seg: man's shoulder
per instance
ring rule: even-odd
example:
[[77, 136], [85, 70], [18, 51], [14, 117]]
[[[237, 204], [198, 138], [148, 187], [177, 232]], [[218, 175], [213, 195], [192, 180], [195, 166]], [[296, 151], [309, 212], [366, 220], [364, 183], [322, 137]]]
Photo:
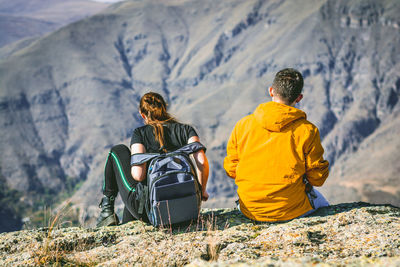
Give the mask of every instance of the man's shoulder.
[[254, 120], [254, 114], [250, 114], [240, 119], [236, 124], [236, 126], [240, 126], [243, 125], [250, 123]]
[[311, 129], [317, 129], [317, 126], [308, 120], [307, 119], [303, 119], [302, 122], [302, 124], [305, 125], [303, 126]]
[[299, 120], [298, 121], [298, 127], [295, 127], [299, 130], [304, 133], [309, 135], [313, 135], [317, 132], [319, 131], [317, 126], [315, 125], [311, 122], [304, 118], [303, 118]]

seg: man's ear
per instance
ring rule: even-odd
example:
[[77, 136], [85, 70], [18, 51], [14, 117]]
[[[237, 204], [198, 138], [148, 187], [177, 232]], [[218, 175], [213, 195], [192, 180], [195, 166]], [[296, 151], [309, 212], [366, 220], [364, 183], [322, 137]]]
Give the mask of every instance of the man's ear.
[[139, 112], [141, 116], [144, 120], [146, 120], [146, 116], [142, 113]]
[[274, 95], [273, 88], [271, 87], [269, 87], [269, 94], [272, 98]]
[[303, 94], [300, 94], [296, 100], [294, 101], [297, 103], [298, 103], [302, 100], [303, 96]]

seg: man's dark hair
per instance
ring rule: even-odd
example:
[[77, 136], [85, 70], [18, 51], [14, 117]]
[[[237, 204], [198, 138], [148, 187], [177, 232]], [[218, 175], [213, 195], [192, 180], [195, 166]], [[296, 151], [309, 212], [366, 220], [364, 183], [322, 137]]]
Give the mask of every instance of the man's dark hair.
[[298, 71], [294, 69], [290, 68], [285, 68], [287, 69], [280, 70], [275, 76], [272, 87], [274, 90], [275, 94], [279, 95], [282, 99], [289, 104], [294, 102], [301, 93], [304, 84], [302, 74]]

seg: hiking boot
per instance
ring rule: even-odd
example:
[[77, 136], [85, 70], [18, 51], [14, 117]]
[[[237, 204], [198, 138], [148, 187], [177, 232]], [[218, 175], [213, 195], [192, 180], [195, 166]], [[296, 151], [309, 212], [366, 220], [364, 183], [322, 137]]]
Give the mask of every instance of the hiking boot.
[[102, 208], [101, 212], [97, 220], [97, 224], [96, 225], [97, 227], [118, 225], [119, 224], [119, 220], [117, 216], [114, 212], [114, 205], [115, 197], [113, 196], [109, 197], [105, 196], [104, 195], [99, 205], [100, 208]]

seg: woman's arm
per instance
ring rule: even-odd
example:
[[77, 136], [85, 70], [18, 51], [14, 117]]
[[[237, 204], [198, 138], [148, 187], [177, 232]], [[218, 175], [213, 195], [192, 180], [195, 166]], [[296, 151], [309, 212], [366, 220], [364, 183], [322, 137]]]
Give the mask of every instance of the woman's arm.
[[[142, 163], [144, 164], [132, 166], [131, 169], [131, 174], [134, 180], [139, 181], [139, 182], [144, 180], [146, 177], [146, 163]], [[131, 154], [144, 153], [146, 152], [146, 150], [143, 144], [137, 143], [131, 145]]]
[[[209, 165], [208, 160], [203, 150], [199, 150], [193, 154], [197, 168], [196, 169], [197, 175], [200, 179], [199, 182], [202, 186], [202, 200], [207, 201], [209, 196], [206, 190], [207, 183], [209, 174]], [[189, 137], [188, 143], [196, 142], [200, 142], [200, 140], [198, 136], [194, 136], [190, 138]]]

